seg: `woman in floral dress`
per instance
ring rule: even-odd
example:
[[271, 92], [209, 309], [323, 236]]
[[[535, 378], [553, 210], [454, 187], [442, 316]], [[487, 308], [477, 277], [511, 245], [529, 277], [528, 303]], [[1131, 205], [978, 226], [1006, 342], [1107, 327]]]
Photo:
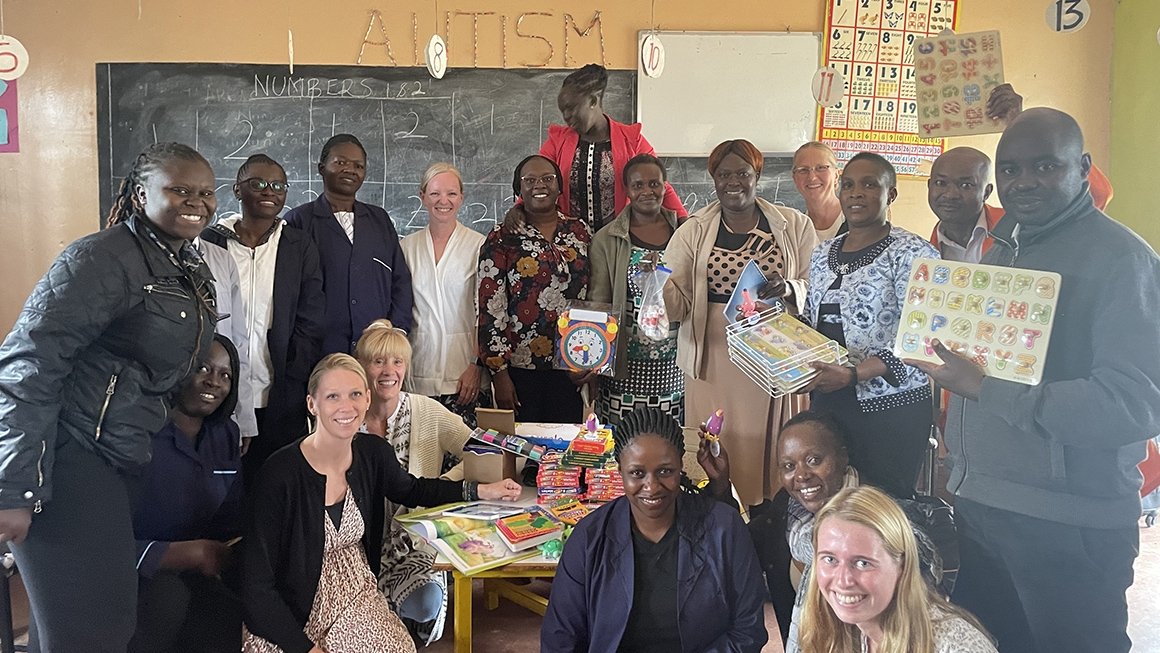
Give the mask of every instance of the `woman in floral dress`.
[[566, 309], [570, 301], [585, 298], [589, 278], [588, 249], [592, 235], [585, 222], [564, 215], [555, 208], [562, 185], [560, 169], [551, 161], [536, 154], [521, 161], [515, 172], [512, 189], [521, 201], [508, 212], [503, 224], [489, 233], [479, 255], [479, 356], [492, 372], [496, 406], [514, 410], [519, 421], [577, 423], [582, 421], [583, 405], [575, 383], [585, 380], [552, 368], [559, 313]]

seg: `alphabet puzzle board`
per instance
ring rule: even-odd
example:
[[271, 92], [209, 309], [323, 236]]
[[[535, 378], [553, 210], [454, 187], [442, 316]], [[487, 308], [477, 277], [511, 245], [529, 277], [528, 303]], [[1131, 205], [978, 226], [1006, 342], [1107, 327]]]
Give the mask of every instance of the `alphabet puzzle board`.
[[986, 117], [986, 104], [992, 90], [1004, 82], [1000, 35], [998, 30], [965, 34], [941, 36], [927, 39], [917, 39], [913, 47], [917, 80], [917, 97], [919, 112], [919, 134], [924, 137], [940, 137], [1003, 132], [1004, 122]]
[[900, 175], [921, 175], [944, 150], [944, 140], [920, 138], [913, 46], [916, 40], [936, 35], [944, 29], [955, 27], [959, 0], [829, 0], [827, 7], [825, 65], [839, 69], [848, 81], [846, 95], [837, 106], [820, 110], [817, 136], [834, 150], [841, 164], [863, 149], [878, 152], [892, 162]]
[[1035, 386], [1041, 380], [1059, 295], [1061, 278], [1058, 273], [922, 258], [912, 264], [902, 316], [893, 352], [901, 358], [940, 361], [929, 344], [936, 337], [950, 350], [969, 357], [991, 376]]

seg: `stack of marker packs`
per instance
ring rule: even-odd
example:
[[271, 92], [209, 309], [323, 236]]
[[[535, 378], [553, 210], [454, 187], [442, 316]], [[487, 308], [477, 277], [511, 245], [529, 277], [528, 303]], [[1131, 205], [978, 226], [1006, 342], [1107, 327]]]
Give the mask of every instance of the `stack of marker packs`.
[[604, 428], [592, 430], [583, 427], [580, 432], [570, 443], [562, 458], [562, 464], [576, 467], [597, 468], [603, 467], [613, 459], [614, 444], [611, 430]]
[[561, 463], [562, 453], [550, 451], [542, 455], [537, 475], [537, 494], [539, 503], [549, 503], [562, 498], [580, 499], [583, 494], [581, 486], [582, 469], [578, 467], [567, 466]]
[[585, 470], [585, 482], [587, 490], [584, 500], [589, 503], [605, 503], [624, 495], [623, 482], [617, 467], [614, 462], [611, 466], [600, 468], [590, 468]]

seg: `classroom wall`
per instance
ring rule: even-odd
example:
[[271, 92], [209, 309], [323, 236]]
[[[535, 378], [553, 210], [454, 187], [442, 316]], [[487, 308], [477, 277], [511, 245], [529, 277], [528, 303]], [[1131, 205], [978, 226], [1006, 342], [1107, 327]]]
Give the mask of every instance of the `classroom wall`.
[[1154, 248], [1160, 248], [1160, 222], [1157, 218], [1154, 163], [1160, 138], [1156, 110], [1160, 103], [1160, 43], [1157, 38], [1160, 27], [1160, 3], [1155, 0], [1120, 0], [1115, 13], [1115, 42], [1113, 60], [1111, 135], [1111, 174], [1115, 184], [1115, 197], [1108, 210], [1109, 214], [1130, 227], [1151, 243]]
[[[369, 26], [372, 40], [381, 41], [384, 28], [397, 63], [408, 66], [433, 29], [448, 37], [452, 66], [503, 66], [511, 67], [547, 63], [549, 67], [570, 67], [599, 59], [602, 46], [609, 67], [633, 68], [636, 34], [641, 29], [756, 31], [821, 31], [824, 21], [824, 0], [736, 0], [723, 4], [694, 0], [567, 0], [550, 4], [535, 0], [410, 0], [343, 2], [284, 0], [169, 2], [162, 0], [92, 0], [85, 2], [8, 1], [4, 9], [5, 30], [20, 39], [30, 52], [31, 66], [20, 82], [21, 153], [0, 155], [0, 216], [5, 232], [0, 270], [0, 330], [8, 331], [32, 286], [65, 244], [93, 230], [98, 206], [94, 63], [111, 61], [287, 63], [288, 59], [287, 27], [292, 30], [296, 64], [354, 64]], [[1109, 73], [1112, 55], [1113, 0], [1090, 0], [1096, 13], [1082, 31], [1064, 37], [1047, 31], [1044, 19], [1046, 0], [961, 0], [959, 32], [999, 28], [1002, 32], [1007, 79], [1033, 104], [1052, 104], [1074, 113], [1084, 127], [1096, 162], [1107, 164], [1109, 144]], [[933, 220], [926, 205], [923, 181], [902, 181], [893, 216], [897, 224], [928, 234]], [[723, 101], [744, 101], [745, 88], [714, 88], [710, 79], [701, 92], [718, 92]], [[366, 46], [363, 64], [390, 65], [385, 46]], [[958, 140], [993, 152], [995, 137]], [[369, 20], [371, 9], [381, 10], [382, 26]], [[777, 81], [756, 79], [753, 84], [769, 84]], [[590, 25], [599, 11], [599, 25]]]

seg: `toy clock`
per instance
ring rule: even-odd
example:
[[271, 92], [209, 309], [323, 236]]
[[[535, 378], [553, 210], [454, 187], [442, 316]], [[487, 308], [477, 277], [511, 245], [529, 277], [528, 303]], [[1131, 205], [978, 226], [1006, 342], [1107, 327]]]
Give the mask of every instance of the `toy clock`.
[[561, 366], [572, 371], [592, 371], [604, 372], [612, 370], [618, 326], [616, 317], [606, 312], [572, 308], [563, 312], [558, 319], [558, 330], [560, 336], [557, 353], [557, 359]]

